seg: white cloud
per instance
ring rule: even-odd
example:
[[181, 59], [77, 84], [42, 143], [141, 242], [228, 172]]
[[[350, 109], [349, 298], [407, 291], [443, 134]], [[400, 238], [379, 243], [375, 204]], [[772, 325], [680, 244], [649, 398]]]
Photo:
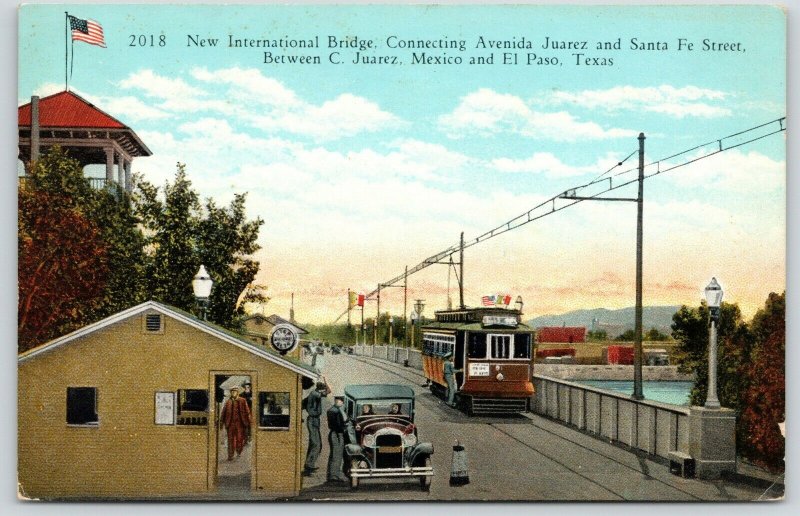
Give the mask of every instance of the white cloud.
[[[743, 152], [739, 149], [733, 149], [698, 161], [664, 175], [679, 186], [695, 189], [704, 187], [715, 190], [721, 190], [743, 194], [753, 192], [768, 193], [786, 189], [786, 165], [784, 160], [778, 161], [756, 151]], [[688, 155], [682, 162], [689, 161], [708, 153], [700, 149], [696, 154]], [[663, 169], [678, 163], [661, 163]]]
[[380, 108], [376, 103], [362, 97], [347, 93], [317, 105], [304, 101], [293, 91], [277, 80], [263, 75], [259, 70], [234, 67], [213, 71], [197, 68], [191, 71], [193, 78], [208, 84], [224, 84], [230, 88], [227, 97], [234, 100], [235, 106], [228, 106], [245, 123], [269, 132], [285, 132], [312, 137], [318, 140], [329, 140], [396, 127], [402, 123], [398, 117]]
[[723, 101], [730, 95], [722, 91], [689, 86], [678, 88], [667, 84], [655, 87], [618, 86], [603, 90], [585, 90], [577, 92], [556, 91], [534, 101], [538, 103], [557, 105], [568, 104], [594, 110], [599, 109], [608, 111], [631, 110], [640, 110], [664, 114], [676, 118], [691, 116], [709, 118], [731, 115], [730, 109], [710, 104]]
[[459, 137], [466, 133], [491, 134], [502, 132], [510, 132], [536, 139], [546, 139], [560, 141], [574, 141], [578, 139], [599, 139], [635, 136], [635, 131], [616, 128], [605, 129], [596, 123], [581, 121], [566, 111], [552, 112], [544, 112], [532, 110], [527, 103], [517, 96], [498, 93], [488, 88], [482, 88], [461, 98], [460, 104], [450, 113], [439, 117], [439, 124], [443, 131], [451, 137]]
[[564, 163], [552, 153], [546, 152], [537, 152], [527, 158], [520, 159], [500, 158], [492, 160], [491, 166], [498, 171], [510, 173], [540, 174], [552, 178], [564, 178], [590, 174], [599, 175], [618, 163], [620, 159], [617, 155], [610, 153], [598, 159], [596, 163], [585, 166], [575, 166]]

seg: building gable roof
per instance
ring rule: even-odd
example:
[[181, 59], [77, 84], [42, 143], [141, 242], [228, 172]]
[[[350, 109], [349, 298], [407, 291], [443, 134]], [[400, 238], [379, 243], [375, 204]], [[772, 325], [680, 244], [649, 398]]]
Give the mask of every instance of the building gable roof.
[[147, 311], [154, 311], [188, 325], [253, 354], [309, 378], [316, 380], [319, 376], [311, 367], [295, 359], [281, 355], [257, 346], [246, 340], [243, 336], [198, 318], [180, 309], [153, 301], [148, 301], [108, 317], [18, 355], [18, 364], [31, 359], [121, 321], [131, 318]]
[[298, 330], [298, 334], [308, 334], [309, 332], [295, 323], [293, 323], [275, 314], [269, 316], [265, 316], [260, 314], [254, 314], [249, 316], [244, 319], [245, 321], [253, 319], [260, 319], [268, 322], [276, 326], [279, 324], [289, 324]]

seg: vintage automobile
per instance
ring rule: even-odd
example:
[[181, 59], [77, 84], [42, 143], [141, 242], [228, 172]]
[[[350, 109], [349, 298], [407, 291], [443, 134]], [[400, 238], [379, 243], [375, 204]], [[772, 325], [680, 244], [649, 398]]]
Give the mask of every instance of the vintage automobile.
[[433, 447], [430, 442], [419, 442], [417, 428], [414, 422], [414, 390], [408, 386], [388, 384], [372, 384], [368, 385], [350, 385], [345, 388], [345, 407], [349, 420], [348, 443], [345, 448], [345, 468], [350, 480], [351, 488], [357, 488], [361, 479], [368, 478], [417, 477], [423, 490], [429, 490], [433, 474], [431, 458]]

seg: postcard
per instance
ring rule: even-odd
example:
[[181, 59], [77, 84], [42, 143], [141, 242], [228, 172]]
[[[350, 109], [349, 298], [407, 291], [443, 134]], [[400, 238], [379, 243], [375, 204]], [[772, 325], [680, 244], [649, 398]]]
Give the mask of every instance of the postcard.
[[21, 500], [338, 501], [716, 502], [777, 500], [784, 497], [786, 221], [786, 12], [774, 6], [400, 5], [177, 5], [24, 4], [19, 11], [18, 156], [18, 495]]

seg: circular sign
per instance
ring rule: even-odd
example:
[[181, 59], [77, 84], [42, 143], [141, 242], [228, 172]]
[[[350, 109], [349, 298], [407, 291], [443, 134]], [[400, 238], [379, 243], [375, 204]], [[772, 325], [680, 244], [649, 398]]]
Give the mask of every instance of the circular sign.
[[282, 354], [285, 354], [292, 350], [297, 346], [299, 339], [298, 335], [292, 326], [286, 323], [275, 326], [270, 337], [270, 342], [273, 348]]

